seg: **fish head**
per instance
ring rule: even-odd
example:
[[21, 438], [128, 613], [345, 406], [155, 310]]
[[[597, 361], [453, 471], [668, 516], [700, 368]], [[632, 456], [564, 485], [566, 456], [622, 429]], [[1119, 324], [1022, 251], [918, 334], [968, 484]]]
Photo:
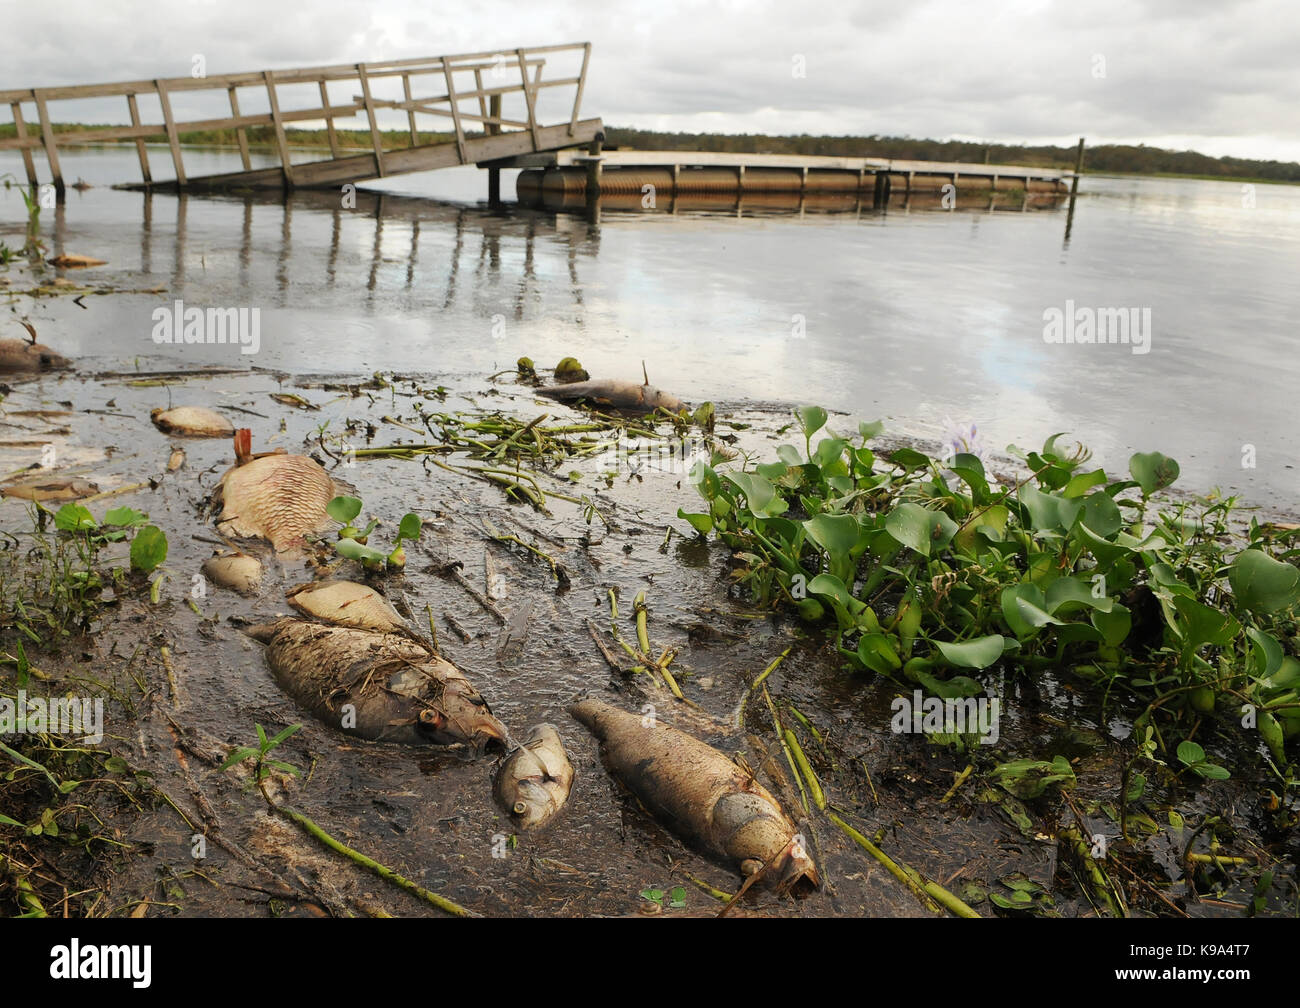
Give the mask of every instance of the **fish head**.
[[441, 745], [466, 744], [480, 753], [494, 742], [504, 747], [508, 745], [508, 729], [492, 715], [485, 701], [472, 687], [453, 682], [449, 684], [438, 701], [425, 701], [417, 717], [416, 727], [419, 734], [432, 743]]
[[815, 887], [820, 884], [816, 868], [806, 849], [804, 835], [798, 832], [771, 796], [761, 789], [734, 791], [723, 795], [714, 806], [712, 820], [718, 845], [741, 863], [743, 872], [747, 875], [761, 872], [761, 881], [783, 892], [788, 891], [801, 879], [807, 879]]
[[546, 824], [567, 801], [574, 777], [573, 769], [555, 727], [549, 724], [533, 726], [524, 738], [520, 746], [508, 755], [498, 772], [497, 795], [510, 810], [512, 822], [520, 830], [534, 829]]
[[563, 801], [557, 802], [554, 793], [556, 783], [540, 776], [512, 780], [508, 788], [514, 792], [514, 800], [510, 810], [512, 823], [519, 829], [524, 830], [534, 829], [545, 824], [558, 810]]

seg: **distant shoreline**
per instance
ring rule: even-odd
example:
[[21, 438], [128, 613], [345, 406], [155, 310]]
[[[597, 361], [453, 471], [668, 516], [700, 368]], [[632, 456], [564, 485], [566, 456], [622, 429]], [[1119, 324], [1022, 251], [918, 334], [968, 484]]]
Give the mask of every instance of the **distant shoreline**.
[[[617, 127], [606, 127], [606, 146], [650, 150], [672, 149], [753, 153], [778, 153], [1007, 164], [1068, 170], [1075, 166], [1075, 148], [980, 143], [889, 137], [772, 136], [757, 134], [699, 134], [663, 133]], [[1084, 174], [1100, 176], [1176, 178], [1256, 184], [1300, 184], [1300, 163], [1212, 157], [1192, 151], [1173, 151], [1148, 146], [1100, 145], [1085, 149]], [[238, 137], [234, 129], [181, 132], [178, 139], [185, 145], [238, 149]], [[329, 133], [324, 129], [286, 129], [288, 146], [303, 149], [329, 148]], [[371, 150], [370, 130], [335, 129], [337, 149], [351, 152]], [[249, 150], [276, 151], [275, 139], [270, 127], [250, 127], [245, 131]], [[385, 150], [403, 149], [410, 144], [410, 130], [380, 130]], [[418, 132], [420, 143], [454, 142], [454, 133]], [[57, 133], [73, 133], [104, 124], [53, 124]], [[16, 136], [14, 124], [0, 124], [0, 139]], [[128, 140], [111, 146], [128, 146]]]

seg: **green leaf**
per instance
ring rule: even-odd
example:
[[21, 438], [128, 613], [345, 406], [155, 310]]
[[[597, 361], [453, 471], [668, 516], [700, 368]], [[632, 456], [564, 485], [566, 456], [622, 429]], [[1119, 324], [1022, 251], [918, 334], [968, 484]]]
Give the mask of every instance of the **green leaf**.
[[1180, 473], [1179, 465], [1175, 460], [1158, 452], [1136, 453], [1129, 460], [1129, 471], [1141, 488], [1145, 497], [1157, 491], [1168, 487], [1176, 481]]
[[757, 516], [773, 516], [783, 514], [788, 508], [787, 502], [777, 494], [774, 486], [770, 481], [755, 473], [726, 473], [726, 478], [744, 494], [748, 510]]
[[360, 514], [362, 507], [362, 501], [356, 497], [342, 495], [332, 498], [326, 507], [329, 517], [345, 525], [349, 524]]
[[219, 766], [219, 770], [223, 771], [236, 764], [246, 759], [259, 755], [258, 750], [250, 747], [241, 747], [232, 752], [223, 763]]
[[891, 637], [882, 633], [865, 634], [859, 639], [857, 652], [864, 665], [872, 671], [882, 674], [888, 674], [892, 671], [901, 667], [901, 662], [893, 644]]
[[641, 898], [656, 903], [662, 904], [664, 893], [663, 889], [647, 888], [640, 892]]
[[1186, 765], [1191, 765], [1204, 762], [1205, 756], [1203, 748], [1198, 744], [1189, 740], [1184, 740], [1177, 746], [1177, 758]]
[[149, 525], [140, 529], [132, 540], [130, 550], [131, 569], [148, 574], [164, 562], [167, 556], [168, 546], [165, 534], [157, 526]]
[[1108, 540], [1123, 528], [1123, 519], [1120, 511], [1113, 498], [1104, 491], [1098, 491], [1085, 498], [1079, 520], [1097, 535]]
[[678, 909], [686, 907], [686, 891], [683, 886], [673, 887], [669, 894], [669, 898], [670, 902], [667, 904], [670, 909]]
[[982, 505], [988, 501], [990, 494], [986, 473], [982, 461], [974, 454], [959, 452], [954, 457], [950, 465], [950, 471], [971, 488], [973, 502], [977, 505]]
[[1071, 478], [1062, 491], [1062, 496], [1068, 499], [1083, 496], [1090, 488], [1106, 483], [1105, 471], [1099, 468], [1091, 472], [1079, 474]]
[[1173, 605], [1180, 618], [1176, 626], [1187, 647], [1194, 649], [1207, 645], [1225, 647], [1231, 644], [1241, 630], [1240, 625], [1232, 615], [1183, 596], [1176, 596], [1173, 600]]
[[860, 436], [865, 440], [870, 440], [880, 435], [884, 429], [883, 421], [875, 421], [873, 422], [860, 422], [858, 428]]
[[302, 725], [296, 724], [285, 728], [271, 738], [268, 744], [268, 748], [274, 748], [301, 729]]
[[1114, 603], [1110, 611], [1106, 612], [1095, 610], [1090, 614], [1091, 623], [1102, 635], [1106, 644], [1112, 647], [1116, 647], [1126, 639], [1131, 628], [1132, 621], [1130, 611], [1124, 606], [1118, 603]]
[[1012, 632], [1022, 641], [1034, 637], [1042, 626], [1061, 623], [1048, 612], [1045, 595], [1039, 587], [1031, 583], [1025, 582], [1003, 589], [1000, 595], [1000, 603], [1004, 618]]
[[1289, 563], [1276, 560], [1259, 550], [1247, 549], [1236, 557], [1229, 572], [1229, 582], [1238, 601], [1243, 607], [1254, 612], [1271, 613], [1292, 607], [1300, 598], [1300, 569]]
[[858, 547], [860, 542], [865, 546], [865, 542], [862, 528], [857, 519], [850, 515], [820, 514], [802, 523], [810, 539], [832, 556], [850, 554]]
[[933, 641], [936, 646], [950, 664], [960, 667], [978, 669], [986, 668], [1001, 657], [1006, 641], [1001, 635], [994, 634], [965, 641], [955, 642]]
[[381, 551], [367, 545], [363, 545], [352, 539], [344, 539], [338, 541], [334, 544], [336, 552], [342, 557], [373, 565], [385, 563], [387, 556]]
[[1075, 577], [1060, 577], [1047, 586], [1045, 610], [1055, 615], [1064, 607], [1069, 608], [1079, 606], [1109, 612], [1114, 603], [1110, 596], [1104, 595], [1097, 597], [1094, 593], [1092, 584]]
[[941, 551], [951, 540], [959, 527], [945, 513], [929, 510], [918, 504], [909, 502], [896, 506], [885, 519], [885, 529], [895, 541], [925, 556]]
[[809, 438], [824, 426], [829, 418], [826, 410], [819, 406], [804, 406], [796, 409], [795, 414], [805, 437]]
[[1003, 541], [1010, 514], [1009, 509], [997, 503], [978, 513], [955, 535], [953, 540], [955, 547], [965, 553], [978, 555], [989, 541]]
[[793, 445], [785, 444], [776, 449], [778, 458], [788, 466], [793, 467], [798, 467], [803, 465], [805, 461], [799, 451]]
[[99, 527], [91, 512], [82, 505], [71, 503], [63, 505], [55, 515], [55, 527], [61, 531], [78, 532], [93, 531]]
[[1029, 514], [1032, 527], [1036, 530], [1055, 530], [1063, 532], [1069, 531], [1083, 506], [1079, 500], [1068, 500], [1059, 496], [1042, 492], [1031, 486], [1020, 487], [1019, 498]]
[[1225, 780], [1230, 778], [1231, 774], [1226, 768], [1212, 763], [1201, 763], [1190, 767], [1193, 771], [1203, 778], [1213, 780]]
[[146, 514], [128, 507], [119, 507], [106, 512], [103, 524], [124, 527], [131, 527], [145, 523], [148, 519]]
[[699, 513], [686, 513], [683, 509], [679, 508], [677, 512], [677, 517], [686, 521], [699, 533], [706, 536], [713, 529], [713, 519], [711, 515]]
[[408, 540], [413, 542], [419, 539], [422, 529], [422, 521], [419, 516], [414, 513], [407, 513], [401, 519], [398, 531], [398, 540]]

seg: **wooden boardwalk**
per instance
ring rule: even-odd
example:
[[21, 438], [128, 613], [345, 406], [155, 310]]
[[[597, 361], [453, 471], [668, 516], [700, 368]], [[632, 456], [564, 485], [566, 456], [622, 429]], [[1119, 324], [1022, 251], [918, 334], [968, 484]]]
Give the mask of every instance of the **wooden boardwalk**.
[[[65, 186], [59, 155], [73, 146], [114, 141], [133, 141], [138, 154], [142, 188], [200, 190], [255, 188], [315, 188], [588, 144], [602, 135], [601, 119], [579, 119], [590, 52], [590, 42], [406, 60], [72, 86], [0, 90], [0, 107], [9, 106], [17, 135], [0, 141], [0, 150], [20, 150], [29, 183], [37, 185], [35, 150], [44, 153], [56, 189], [62, 194]], [[188, 131], [229, 130], [235, 132], [244, 169], [240, 171], [195, 177], [186, 172], [180, 135]], [[75, 130], [56, 130], [59, 104], [105, 99], [123, 99], [130, 124]], [[303, 161], [304, 152], [288, 145], [287, 124], [324, 124], [329, 140], [329, 158]], [[254, 169], [246, 130], [255, 126], [272, 126], [278, 165]], [[183, 119], [174, 114], [173, 100], [191, 107], [204, 91], [230, 106], [228, 116]], [[146, 145], [148, 140], [165, 140], [169, 146], [174, 178], [154, 180]], [[394, 150], [393, 135], [380, 132], [379, 110], [405, 112], [410, 143]], [[356, 118], [371, 139], [367, 150], [346, 150], [340, 144], [336, 129]], [[557, 106], [555, 89], [570, 89], [573, 97], [549, 123], [542, 120], [538, 105]], [[581, 65], [572, 75], [543, 79], [548, 57]], [[145, 101], [159, 110], [155, 121], [145, 121], [140, 108]], [[246, 104], [265, 104], [266, 112], [241, 113], [241, 90]], [[429, 133], [443, 132], [450, 121], [452, 138], [429, 142]], [[421, 136], [417, 115], [436, 124]], [[331, 96], [330, 89], [349, 92], [346, 98]], [[283, 98], [287, 88], [298, 101]]]

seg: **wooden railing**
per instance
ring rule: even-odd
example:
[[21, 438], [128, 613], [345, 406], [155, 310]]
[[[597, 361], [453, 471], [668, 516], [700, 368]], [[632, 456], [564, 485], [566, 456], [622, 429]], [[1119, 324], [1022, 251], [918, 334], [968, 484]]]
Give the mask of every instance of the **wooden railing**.
[[[331, 161], [292, 164], [285, 128], [290, 123], [324, 121], [332, 161], [342, 158], [336, 127], [339, 121], [364, 115], [369, 130], [373, 175], [385, 175], [384, 140], [376, 113], [381, 109], [406, 111], [411, 150], [421, 148], [417, 116], [432, 116], [444, 129], [450, 119], [458, 163], [482, 159], [471, 155], [466, 139], [510, 133], [527, 134], [527, 148], [542, 150], [543, 129], [554, 147], [557, 131], [538, 122], [538, 98], [543, 89], [574, 88], [571, 109], [561, 137], [575, 137], [590, 53], [590, 42], [416, 59], [202, 76], [0, 91], [0, 108], [9, 105], [16, 136], [0, 140], [0, 150], [20, 149], [29, 183], [38, 184], [33, 150], [44, 151], [56, 189], [64, 189], [59, 150], [78, 144], [134, 141], [144, 184], [153, 183], [146, 140], [167, 140], [178, 187], [187, 185], [180, 133], [235, 129], [244, 172], [252, 172], [247, 129], [254, 126], [271, 126], [285, 186], [312, 183], [312, 165], [330, 165]], [[131, 124], [56, 130], [52, 106], [59, 102], [124, 97]], [[173, 115], [172, 95], [224, 90], [231, 114], [217, 118], [179, 120]], [[542, 80], [546, 53], [581, 53], [581, 67], [576, 76]], [[282, 107], [276, 88], [303, 84], [317, 84], [320, 104], [291, 108]], [[241, 114], [238, 91], [251, 88], [265, 93], [269, 112]], [[400, 77], [403, 96], [395, 100], [375, 97], [373, 83]], [[356, 92], [348, 103], [331, 102], [327, 84], [354, 81]], [[162, 121], [142, 122], [139, 97], [156, 97]], [[502, 98], [514, 93], [523, 97], [523, 110], [508, 118], [503, 114]], [[434, 80], [420, 88], [420, 78]]]

